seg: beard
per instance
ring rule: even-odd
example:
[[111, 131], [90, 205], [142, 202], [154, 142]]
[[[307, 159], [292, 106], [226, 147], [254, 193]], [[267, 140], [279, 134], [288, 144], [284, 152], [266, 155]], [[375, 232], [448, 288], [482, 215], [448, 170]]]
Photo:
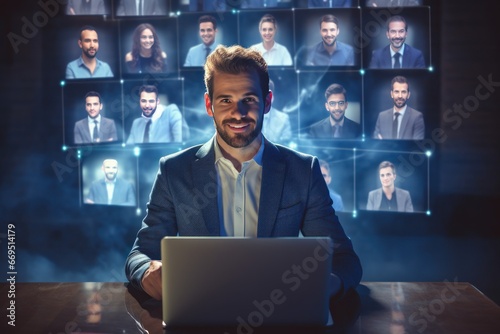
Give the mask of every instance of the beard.
[[[260, 123], [256, 124], [254, 120], [250, 119], [243, 121], [239, 121], [232, 119], [223, 120], [220, 126], [214, 117], [215, 128], [217, 132], [224, 142], [230, 146], [234, 148], [242, 148], [247, 146], [255, 140], [261, 132], [262, 126], [263, 125], [262, 120]], [[251, 132], [247, 134], [241, 133], [237, 133], [232, 135], [223, 128], [226, 123], [239, 124], [247, 124], [251, 125], [253, 123], [255, 124], [255, 128]]]
[[394, 100], [394, 104], [397, 108], [401, 108], [405, 106], [407, 101], [406, 99], [396, 99], [398, 100]]
[[90, 50], [83, 50], [83, 53], [87, 56], [85, 57], [91, 58], [95, 58], [97, 54], [97, 51], [96, 51], [92, 54], [88, 51]]

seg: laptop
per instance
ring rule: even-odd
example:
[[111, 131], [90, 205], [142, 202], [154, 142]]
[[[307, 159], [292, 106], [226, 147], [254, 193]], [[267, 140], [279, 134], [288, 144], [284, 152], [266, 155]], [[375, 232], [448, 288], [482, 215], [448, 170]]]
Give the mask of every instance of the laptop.
[[248, 329], [269, 325], [290, 326], [323, 326], [333, 324], [329, 310], [329, 280], [332, 264], [333, 243], [329, 237], [265, 238], [211, 237], [164, 237], [161, 242], [162, 278], [162, 310], [164, 327], [190, 326], [236, 326]]

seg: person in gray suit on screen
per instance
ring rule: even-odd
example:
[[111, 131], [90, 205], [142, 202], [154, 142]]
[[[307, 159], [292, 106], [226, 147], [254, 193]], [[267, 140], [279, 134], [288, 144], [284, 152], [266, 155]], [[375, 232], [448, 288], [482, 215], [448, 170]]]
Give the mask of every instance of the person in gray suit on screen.
[[394, 211], [403, 212], [413, 212], [413, 205], [409, 191], [395, 187], [396, 171], [394, 164], [388, 161], [384, 161], [380, 163], [378, 168], [380, 180], [382, 187], [375, 190], [370, 191], [368, 195], [368, 199], [366, 207], [367, 210]]
[[80, 144], [95, 143], [112, 142], [117, 140], [117, 132], [114, 120], [102, 116], [101, 111], [103, 106], [99, 92], [91, 91], [85, 95], [85, 108], [88, 115], [87, 117], [76, 122], [74, 128], [74, 144]]
[[394, 104], [393, 108], [380, 112], [377, 119], [373, 136], [375, 139], [418, 140], [424, 139], [425, 129], [424, 119], [422, 113], [408, 106], [407, 102], [410, 97], [410, 89], [408, 81], [404, 76], [397, 76], [392, 79], [391, 87], [392, 87], [390, 94]]

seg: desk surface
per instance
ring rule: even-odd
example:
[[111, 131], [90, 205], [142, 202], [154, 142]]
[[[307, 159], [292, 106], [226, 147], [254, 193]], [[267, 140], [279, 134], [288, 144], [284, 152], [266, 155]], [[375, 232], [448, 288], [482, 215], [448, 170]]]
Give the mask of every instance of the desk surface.
[[[145, 329], [150, 333], [218, 333], [223, 334], [228, 333], [282, 333], [274, 329], [252, 329], [248, 331], [233, 329], [183, 329], [163, 331], [161, 324], [161, 304], [127, 288], [123, 283], [16, 283], [14, 287], [7, 283], [0, 283], [0, 290], [2, 313], [7, 312], [7, 317], [1, 316], [0, 333], [123, 333], [146, 333]], [[500, 328], [500, 307], [468, 283], [456, 282], [421, 283], [399, 282], [363, 282], [357, 289], [358, 310], [346, 308], [339, 309], [338, 313], [352, 313], [341, 317], [352, 317], [352, 321], [347, 321], [343, 327], [336, 326], [328, 329], [287, 329], [286, 333], [388, 333], [392, 334], [407, 333], [483, 333], [498, 333]], [[15, 327], [8, 324], [15, 319]]]

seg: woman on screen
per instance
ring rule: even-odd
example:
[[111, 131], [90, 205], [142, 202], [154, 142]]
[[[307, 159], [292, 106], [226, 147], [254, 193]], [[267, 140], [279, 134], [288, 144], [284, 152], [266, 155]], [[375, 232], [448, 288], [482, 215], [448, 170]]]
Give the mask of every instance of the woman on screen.
[[125, 60], [127, 67], [129, 73], [159, 73], [166, 72], [167, 68], [167, 55], [161, 48], [159, 39], [155, 29], [151, 24], [143, 23], [136, 27], [133, 34], [132, 41], [132, 50], [126, 54]]
[[275, 17], [269, 14], [265, 14], [261, 19], [259, 23], [259, 31], [263, 41], [250, 47], [260, 52], [268, 65], [273, 66], [292, 66], [292, 59], [290, 54], [286, 47], [276, 42], [275, 37], [277, 29], [277, 23]]

